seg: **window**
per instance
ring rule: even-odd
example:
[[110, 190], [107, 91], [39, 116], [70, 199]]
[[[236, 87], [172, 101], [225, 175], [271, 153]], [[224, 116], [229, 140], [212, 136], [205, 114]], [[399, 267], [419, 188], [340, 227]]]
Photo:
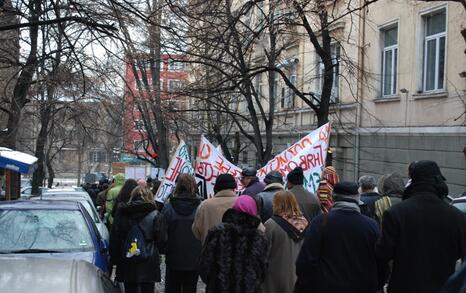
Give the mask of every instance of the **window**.
[[181, 81], [179, 80], [169, 80], [168, 83], [168, 91], [175, 91], [180, 89], [181, 87]]
[[91, 151], [89, 154], [89, 159], [91, 163], [100, 163], [107, 162], [107, 155], [105, 151], [101, 151], [97, 150], [98, 151]]
[[145, 151], [146, 144], [144, 140], [135, 140], [134, 143], [134, 151], [137, 152], [141, 151]]
[[248, 162], [248, 153], [247, 151], [243, 151], [242, 162], [242, 163], [247, 164]]
[[446, 9], [442, 9], [423, 16], [424, 41], [423, 44], [424, 51], [423, 66], [423, 91], [432, 91], [444, 89], [445, 71], [445, 55], [446, 33]]
[[256, 83], [255, 87], [256, 87], [257, 96], [260, 98], [262, 98], [263, 93], [263, 89], [262, 74], [258, 74], [256, 77]]
[[181, 71], [185, 69], [185, 64], [179, 61], [170, 60], [168, 66], [168, 70], [173, 71]]
[[140, 131], [145, 131], [145, 128], [143, 120], [135, 120], [134, 123], [134, 129]]
[[397, 84], [397, 72], [398, 50], [398, 26], [396, 25], [382, 30], [383, 45], [382, 56], [382, 96], [391, 96], [396, 94]]
[[[286, 88], [283, 88], [282, 93], [282, 100], [281, 104], [282, 108], [293, 108], [294, 106], [294, 99], [295, 95], [293, 90], [290, 87], [286, 86]], [[297, 76], [296, 75], [296, 65], [293, 65], [288, 69], [289, 73], [288, 78], [290, 82], [294, 85], [296, 85]]]
[[164, 88], [163, 79], [161, 79], [159, 80], [160, 84], [160, 90], [162, 90], [163, 92]]
[[[331, 98], [331, 102], [337, 102], [339, 95], [339, 84], [340, 58], [340, 46], [337, 44], [331, 44], [331, 55], [333, 67], [333, 80]], [[323, 86], [324, 80], [324, 70], [325, 72], [324, 64], [318, 55], [316, 60], [319, 60], [318, 65], [318, 87], [317, 92], [322, 93]]]

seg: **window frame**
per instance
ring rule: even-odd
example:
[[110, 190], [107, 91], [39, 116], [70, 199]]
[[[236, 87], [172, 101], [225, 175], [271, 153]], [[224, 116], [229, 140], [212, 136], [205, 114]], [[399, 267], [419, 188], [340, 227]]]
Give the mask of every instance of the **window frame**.
[[[338, 66], [334, 66], [333, 74], [334, 76], [332, 87], [332, 91], [330, 99], [330, 103], [338, 103], [340, 98], [340, 75], [341, 69], [340, 71], [341, 65], [341, 45], [337, 42], [331, 42], [331, 52], [335, 47], [335, 57], [332, 57], [332, 60], [338, 60]], [[324, 65], [319, 55], [315, 52], [317, 64], [316, 69], [317, 67], [317, 86], [316, 93], [321, 96], [323, 85]]]
[[[429, 93], [441, 92], [446, 91], [447, 71], [447, 50], [448, 28], [448, 10], [446, 5], [441, 5], [429, 9], [420, 13], [420, 28], [421, 32], [420, 37], [420, 41], [421, 57], [420, 55], [421, 71], [420, 92]], [[434, 81], [434, 89], [427, 89], [427, 64], [428, 59], [427, 52], [428, 50], [427, 43], [435, 39]], [[442, 10], [445, 15], [445, 30], [442, 32], [427, 36], [427, 17], [442, 13]], [[444, 38], [444, 47], [443, 74], [442, 87], [439, 87], [439, 83], [440, 57], [440, 42], [441, 38]]]
[[[381, 76], [381, 97], [385, 98], [392, 97], [397, 95], [398, 80], [399, 60], [399, 25], [398, 21], [393, 22], [380, 28], [380, 33], [384, 36], [381, 39], [382, 43]], [[389, 93], [385, 95], [385, 81], [386, 57], [386, 53], [391, 51], [392, 53], [391, 68], [393, 73], [391, 76], [391, 85], [392, 89], [390, 89]], [[396, 27], [397, 33], [396, 44], [392, 45], [386, 47], [384, 43], [387, 31], [392, 29]]]

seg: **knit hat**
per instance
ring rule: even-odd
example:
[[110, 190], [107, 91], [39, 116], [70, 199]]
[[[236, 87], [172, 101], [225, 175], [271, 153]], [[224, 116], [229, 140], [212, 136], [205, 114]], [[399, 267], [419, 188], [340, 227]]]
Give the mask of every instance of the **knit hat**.
[[346, 181], [341, 181], [334, 186], [334, 190], [333, 191], [334, 195], [345, 196], [354, 196], [359, 194], [358, 189], [358, 184], [354, 182]]
[[296, 167], [296, 168], [289, 172], [287, 176], [287, 181], [295, 185], [302, 185], [304, 181], [304, 176], [303, 169], [300, 167]]
[[409, 176], [413, 182], [426, 181], [434, 180], [439, 183], [447, 180], [442, 174], [439, 167], [436, 162], [428, 160], [422, 160], [420, 161], [416, 161], [410, 164], [409, 169]]
[[214, 187], [214, 192], [216, 193], [222, 190], [231, 189], [236, 189], [236, 187], [237, 187], [235, 178], [230, 174], [220, 174], [217, 178]]
[[241, 175], [244, 177], [252, 177], [256, 176], [257, 170], [254, 169], [249, 167], [247, 167], [242, 170]]
[[255, 201], [251, 196], [247, 195], [242, 195], [237, 198], [233, 206], [233, 210], [234, 209], [241, 212], [246, 213], [252, 216], [256, 216], [257, 214], [257, 206]]
[[275, 170], [271, 171], [266, 175], [264, 179], [264, 183], [268, 184], [277, 183], [283, 184], [283, 175], [278, 171]]

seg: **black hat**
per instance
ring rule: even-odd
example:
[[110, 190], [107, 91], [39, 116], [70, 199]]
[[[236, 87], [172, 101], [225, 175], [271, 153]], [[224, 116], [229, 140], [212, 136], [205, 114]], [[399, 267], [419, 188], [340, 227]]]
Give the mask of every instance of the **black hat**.
[[256, 176], [257, 171], [255, 169], [248, 167], [247, 167], [242, 170], [241, 175], [244, 177], [252, 177]]
[[217, 178], [214, 187], [214, 192], [216, 193], [222, 190], [230, 189], [234, 189], [237, 187], [235, 178], [230, 174], [220, 174]]
[[296, 167], [296, 168], [289, 172], [287, 176], [287, 180], [291, 183], [295, 185], [302, 185], [304, 181], [304, 176], [303, 169], [300, 167]]
[[264, 179], [264, 183], [268, 184], [277, 183], [283, 184], [283, 175], [278, 171], [275, 170], [271, 171], [266, 175]]
[[436, 162], [428, 160], [422, 160], [420, 161], [416, 161], [410, 164], [409, 169], [409, 176], [412, 180], [412, 182], [431, 180], [433, 179], [440, 183], [447, 180], [442, 174], [439, 167]]
[[352, 196], [357, 195], [359, 194], [358, 189], [358, 185], [356, 182], [346, 181], [342, 181], [338, 183], [334, 186], [334, 188], [333, 193], [342, 196]]

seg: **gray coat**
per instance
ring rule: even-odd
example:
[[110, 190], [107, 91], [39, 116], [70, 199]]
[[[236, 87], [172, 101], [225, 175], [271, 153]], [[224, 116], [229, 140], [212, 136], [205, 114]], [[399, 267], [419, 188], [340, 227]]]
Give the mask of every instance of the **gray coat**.
[[263, 285], [262, 286], [262, 293], [292, 293], [296, 282], [295, 263], [303, 242], [303, 239], [296, 242], [288, 236], [287, 232], [278, 225], [273, 219], [269, 219], [265, 224], [266, 230], [266, 236], [269, 242], [269, 251], [267, 257], [268, 263], [268, 267]]
[[308, 191], [301, 185], [296, 185], [289, 189], [294, 195], [296, 199], [303, 214], [308, 221], [311, 222], [313, 218], [314, 218], [321, 213], [320, 203], [316, 196], [312, 193]]
[[273, 213], [273, 201], [275, 194], [279, 191], [284, 190], [284, 186], [282, 184], [278, 183], [271, 183], [264, 188], [264, 191], [260, 192], [257, 196], [261, 198], [262, 203], [262, 207], [260, 215], [262, 222], [265, 223], [268, 219], [272, 217]]

